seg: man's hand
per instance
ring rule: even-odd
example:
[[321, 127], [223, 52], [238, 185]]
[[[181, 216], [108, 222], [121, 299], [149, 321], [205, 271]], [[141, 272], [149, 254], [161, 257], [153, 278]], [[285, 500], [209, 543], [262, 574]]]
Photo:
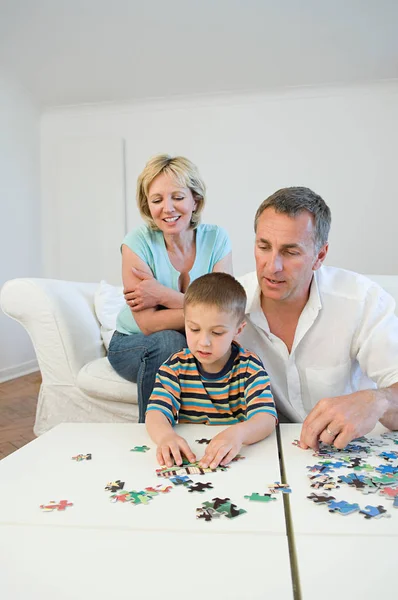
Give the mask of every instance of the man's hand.
[[140, 311], [149, 308], [153, 308], [161, 304], [160, 299], [161, 288], [164, 288], [156, 279], [153, 275], [132, 267], [133, 274], [140, 280], [132, 290], [124, 290], [124, 297], [126, 302], [133, 311], [134, 312]]
[[233, 425], [215, 436], [207, 447], [206, 451], [202, 459], [200, 460], [199, 465], [204, 468], [210, 467], [210, 468], [215, 469], [219, 464], [226, 465], [238, 454], [242, 446], [242, 440], [241, 429]]
[[195, 462], [196, 458], [185, 439], [178, 435], [173, 431], [168, 433], [163, 437], [159, 441], [156, 454], [159, 465], [164, 466], [171, 467], [174, 463], [180, 467], [183, 463], [181, 453], [191, 462]]
[[300, 446], [305, 449], [310, 447], [317, 451], [319, 445], [319, 440], [328, 444], [332, 444], [339, 449], [343, 448], [352, 440], [368, 433], [373, 429], [388, 407], [388, 403], [383, 390], [365, 390], [334, 398], [325, 398], [319, 401], [304, 421], [300, 438]]

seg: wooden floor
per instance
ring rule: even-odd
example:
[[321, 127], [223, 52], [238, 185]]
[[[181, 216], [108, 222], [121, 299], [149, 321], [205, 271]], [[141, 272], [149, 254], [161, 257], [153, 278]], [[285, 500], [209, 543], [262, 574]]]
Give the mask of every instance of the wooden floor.
[[39, 371], [31, 374], [15, 379], [0, 384], [0, 459], [10, 454], [35, 438], [33, 431], [38, 395], [41, 382], [41, 376]]

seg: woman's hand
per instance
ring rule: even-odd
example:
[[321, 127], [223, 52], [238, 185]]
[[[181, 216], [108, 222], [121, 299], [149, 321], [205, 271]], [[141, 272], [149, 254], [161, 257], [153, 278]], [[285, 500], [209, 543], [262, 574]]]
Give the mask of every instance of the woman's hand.
[[137, 277], [140, 281], [130, 290], [124, 290], [124, 295], [126, 302], [134, 313], [149, 308], [154, 308], [161, 304], [160, 298], [163, 286], [154, 278], [154, 276], [138, 269], [132, 267], [131, 270], [135, 277]]

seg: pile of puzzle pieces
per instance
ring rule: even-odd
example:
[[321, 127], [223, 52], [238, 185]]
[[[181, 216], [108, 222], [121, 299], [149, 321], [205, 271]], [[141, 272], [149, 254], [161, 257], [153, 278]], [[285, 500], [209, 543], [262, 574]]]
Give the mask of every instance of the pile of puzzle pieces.
[[[317, 490], [322, 490], [323, 494], [312, 492], [307, 498], [318, 504], [326, 505], [329, 512], [344, 515], [352, 514], [357, 512], [365, 516], [365, 519], [371, 519], [391, 516], [386, 509], [377, 499], [374, 504], [368, 504], [362, 509], [358, 503], [341, 500], [337, 501], [335, 496], [330, 495], [330, 491], [341, 488], [340, 483], [368, 495], [377, 493], [385, 499], [389, 499], [393, 501], [392, 507], [398, 508], [398, 450], [380, 451], [382, 447], [390, 446], [390, 441], [398, 445], [398, 432], [389, 432], [375, 438], [361, 437], [348, 444], [343, 450], [321, 443], [318, 451], [313, 456], [322, 459], [318, 463], [307, 467], [309, 471], [310, 487]], [[383, 463], [376, 465], [370, 464], [370, 458], [382, 459]], [[338, 469], [346, 468], [345, 474], [335, 476]], [[293, 443], [297, 446], [297, 439]]]

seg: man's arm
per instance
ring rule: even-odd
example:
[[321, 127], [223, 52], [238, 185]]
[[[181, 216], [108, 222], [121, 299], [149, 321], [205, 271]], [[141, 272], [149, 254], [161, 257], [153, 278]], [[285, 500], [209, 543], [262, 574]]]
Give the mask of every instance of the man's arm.
[[398, 429], [398, 382], [389, 387], [375, 390], [364, 390], [347, 395], [333, 398], [325, 398], [320, 400], [304, 421], [300, 438], [300, 444], [302, 448], [309, 448], [318, 449], [319, 440], [325, 443], [332, 444], [338, 448], [343, 448], [352, 440], [368, 433], [373, 430], [379, 420], [388, 429]]

